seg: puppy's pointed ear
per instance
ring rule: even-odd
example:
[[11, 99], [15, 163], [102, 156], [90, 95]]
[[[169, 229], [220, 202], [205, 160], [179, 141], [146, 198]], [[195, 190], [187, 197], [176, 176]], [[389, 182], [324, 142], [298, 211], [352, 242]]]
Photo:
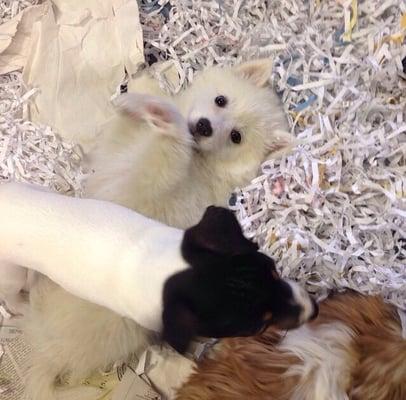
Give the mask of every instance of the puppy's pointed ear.
[[188, 349], [191, 341], [196, 336], [197, 328], [197, 318], [187, 306], [179, 302], [171, 302], [164, 305], [163, 320], [163, 326], [162, 339], [172, 346], [175, 350], [181, 354], [184, 354]]
[[204, 252], [210, 252], [230, 256], [248, 254], [258, 251], [258, 246], [254, 243], [244, 237], [241, 227], [232, 211], [221, 207], [210, 206], [206, 210], [200, 222], [196, 225], [185, 232], [182, 248], [184, 257], [188, 260], [188, 256], [192, 256]]
[[269, 59], [262, 59], [246, 62], [235, 67], [236, 73], [245, 79], [247, 79], [251, 82], [258, 87], [264, 87], [268, 82], [271, 76], [272, 70], [272, 61]]

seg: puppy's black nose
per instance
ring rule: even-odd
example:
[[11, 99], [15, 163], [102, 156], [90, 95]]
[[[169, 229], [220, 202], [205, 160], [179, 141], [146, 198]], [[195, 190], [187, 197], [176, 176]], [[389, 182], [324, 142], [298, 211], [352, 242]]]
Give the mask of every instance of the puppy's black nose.
[[206, 118], [202, 118], [200, 119], [199, 119], [196, 125], [196, 131], [199, 135], [208, 137], [212, 135], [213, 132], [212, 127], [210, 121]]
[[313, 308], [313, 312], [310, 318], [310, 320], [312, 320], [316, 319], [319, 313], [319, 307], [317, 302], [313, 299], [310, 299], [312, 300]]

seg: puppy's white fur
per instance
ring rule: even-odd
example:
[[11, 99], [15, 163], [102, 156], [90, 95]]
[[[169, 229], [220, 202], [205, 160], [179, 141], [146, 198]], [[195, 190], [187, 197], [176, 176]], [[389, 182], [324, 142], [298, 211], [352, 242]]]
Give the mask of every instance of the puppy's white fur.
[[[291, 397], [292, 400], [324, 400], [328, 399], [341, 400], [349, 400], [346, 391], [351, 380], [351, 372], [354, 367], [355, 362], [348, 351], [353, 339], [353, 331], [344, 324], [337, 322], [323, 325], [318, 328], [316, 339], [312, 329], [305, 325], [288, 333], [278, 348], [283, 351], [296, 356], [302, 362], [292, 365], [285, 374], [293, 376], [299, 376], [300, 380], [294, 390]], [[309, 381], [313, 382], [310, 386]]]
[[[59, 397], [60, 389], [56, 391], [56, 379], [68, 376], [71, 384], [75, 386], [92, 372], [100, 368], [109, 369], [114, 362], [127, 359], [130, 353], [139, 355], [152, 340], [153, 334], [137, 325], [133, 320], [125, 318], [98, 305], [83, 300], [70, 294], [45, 277], [41, 277], [30, 294], [31, 305], [29, 313], [24, 317], [23, 323], [24, 333], [33, 350], [26, 375], [26, 390], [30, 399], [47, 400], [54, 400]], [[70, 399], [86, 400], [86, 388], [82, 386], [76, 397], [72, 392]], [[101, 296], [110, 296], [113, 290], [109, 288], [107, 292], [100, 293]]]
[[[156, 94], [156, 82], [151, 82], [151, 92], [144, 81], [143, 94], [128, 94], [121, 98], [119, 105], [126, 115], [111, 122], [109, 135], [102, 137], [88, 159], [89, 165], [94, 172], [87, 180], [85, 187], [87, 196], [112, 201], [173, 226], [187, 228], [199, 221], [207, 205], [226, 205], [230, 193], [237, 187], [244, 186], [255, 177], [262, 161], [293, 145], [293, 138], [286, 133], [287, 127], [282, 108], [277, 97], [267, 85], [271, 71], [271, 64], [268, 59], [243, 64], [234, 68], [209, 68], [200, 73], [188, 89], [176, 96], [149, 97], [144, 94]], [[133, 320], [121, 319], [108, 310], [76, 298], [42, 278], [31, 292], [32, 311], [25, 324], [26, 336], [35, 349], [32, 359], [33, 368], [28, 372], [29, 390], [35, 400], [53, 400], [53, 378], [71, 368], [85, 376], [97, 367], [103, 368], [108, 364], [137, 350], [147, 339], [136, 342], [135, 337], [143, 334], [139, 327]], [[193, 140], [188, 127], [203, 116], [213, 123], [212, 137]], [[243, 137], [240, 144], [231, 143], [230, 134], [232, 129], [238, 129]], [[220, 94], [227, 97], [228, 105], [224, 108], [217, 107], [213, 99]], [[52, 330], [59, 336], [53, 340], [48, 340]], [[53, 365], [48, 374], [40, 372], [47, 369], [47, 364]]]
[[300, 323], [304, 323], [310, 319], [314, 311], [314, 306], [308, 294], [303, 287], [300, 286], [296, 283], [287, 279], [287, 282], [290, 286], [292, 291], [293, 297], [296, 303], [302, 305], [303, 310], [300, 317]]

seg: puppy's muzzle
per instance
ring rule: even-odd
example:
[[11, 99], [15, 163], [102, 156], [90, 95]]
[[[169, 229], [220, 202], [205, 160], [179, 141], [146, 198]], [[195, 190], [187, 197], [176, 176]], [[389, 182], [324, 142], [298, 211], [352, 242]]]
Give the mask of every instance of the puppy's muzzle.
[[298, 324], [301, 324], [316, 318], [318, 314], [318, 306], [315, 300], [300, 286], [295, 282], [288, 280], [287, 282], [290, 287], [292, 291], [293, 301], [295, 303], [299, 306], [301, 311], [298, 316]]
[[295, 282], [286, 279], [285, 282], [289, 287], [291, 291], [291, 298], [289, 302], [291, 307], [290, 312], [278, 318], [272, 322], [282, 329], [292, 329], [300, 326], [305, 323], [315, 319], [318, 315], [319, 309], [317, 302], [300, 286]]

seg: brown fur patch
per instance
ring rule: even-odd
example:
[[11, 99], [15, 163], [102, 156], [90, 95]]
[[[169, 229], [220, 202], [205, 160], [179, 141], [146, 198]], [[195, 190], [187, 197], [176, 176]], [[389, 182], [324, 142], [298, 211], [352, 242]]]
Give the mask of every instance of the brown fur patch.
[[269, 330], [260, 336], [247, 338], [236, 338], [223, 340], [220, 348], [213, 354], [213, 358], [208, 358], [202, 361], [197, 370], [191, 377], [186, 385], [179, 390], [177, 400], [216, 400], [220, 399], [229, 400], [244, 400], [248, 399], [269, 400], [273, 398], [283, 400], [288, 399], [290, 391], [294, 387], [296, 379], [290, 378], [280, 381], [280, 375], [285, 372], [290, 363], [299, 362], [296, 357], [280, 352], [274, 351], [274, 345], [280, 341], [280, 335], [272, 330]]
[[[399, 318], [395, 308], [383, 302], [381, 298], [362, 296], [353, 292], [332, 296], [321, 304], [319, 317], [310, 324], [314, 331], [315, 340], [317, 340], [317, 329], [320, 325], [335, 322], [342, 322], [354, 331], [354, 339], [348, 351], [355, 360], [348, 395], [352, 400], [406, 400], [406, 340], [402, 339]], [[244, 400], [248, 399], [265, 400], [289, 400], [301, 377], [295, 376], [282, 376], [291, 365], [302, 363], [297, 357], [290, 353], [281, 351], [277, 346], [284, 333], [271, 328], [258, 337], [225, 339], [214, 353], [199, 364], [196, 371], [178, 393], [177, 400]], [[311, 380], [305, 383], [312, 386]]]

